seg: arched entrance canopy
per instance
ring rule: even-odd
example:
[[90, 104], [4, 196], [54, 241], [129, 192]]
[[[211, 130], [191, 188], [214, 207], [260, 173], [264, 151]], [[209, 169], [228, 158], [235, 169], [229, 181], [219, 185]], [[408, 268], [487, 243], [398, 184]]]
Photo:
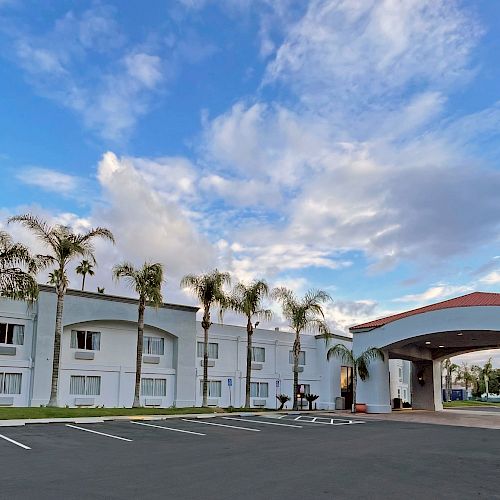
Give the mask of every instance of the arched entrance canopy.
[[[419, 377], [412, 379], [413, 407], [425, 409], [442, 409], [440, 393], [441, 376], [440, 361], [444, 358], [462, 353], [485, 349], [500, 348], [500, 293], [475, 292], [470, 294], [364, 323], [350, 328], [353, 335], [353, 351], [359, 353], [371, 346], [382, 348], [389, 358], [407, 359], [413, 361]], [[368, 405], [368, 411], [377, 412], [390, 412], [388, 368], [388, 358], [384, 362], [375, 362], [370, 371], [370, 378], [359, 385], [359, 394]]]

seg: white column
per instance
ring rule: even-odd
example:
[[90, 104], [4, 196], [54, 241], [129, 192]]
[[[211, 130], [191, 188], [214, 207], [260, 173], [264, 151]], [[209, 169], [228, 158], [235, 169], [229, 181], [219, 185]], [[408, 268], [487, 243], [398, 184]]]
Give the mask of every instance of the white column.
[[367, 413], [391, 413], [389, 377], [389, 361], [386, 353], [384, 361], [378, 360], [371, 361], [368, 368], [369, 374], [369, 378], [363, 381], [358, 377], [357, 392], [357, 402], [367, 404]]
[[433, 381], [434, 403], [434, 410], [439, 411], [443, 410], [442, 397], [442, 380], [441, 376], [442, 372], [441, 365], [441, 361], [433, 360]]

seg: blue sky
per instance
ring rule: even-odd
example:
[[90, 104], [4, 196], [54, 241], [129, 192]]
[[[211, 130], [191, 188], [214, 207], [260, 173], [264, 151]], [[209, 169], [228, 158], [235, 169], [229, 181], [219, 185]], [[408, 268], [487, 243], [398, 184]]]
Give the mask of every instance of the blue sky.
[[[0, 213], [2, 225], [9, 215], [27, 211], [80, 228], [103, 224], [116, 232], [116, 248], [98, 247], [99, 268], [88, 286], [126, 293], [111, 281], [109, 269], [118, 260], [160, 260], [167, 268], [166, 300], [186, 302], [192, 300], [177, 288], [180, 276], [188, 272], [198, 272], [218, 265], [244, 281], [263, 276], [272, 284], [286, 284], [301, 293], [312, 287], [329, 289], [334, 299], [328, 316], [336, 328], [476, 290], [498, 291], [500, 280], [499, 219], [500, 43], [499, 2], [395, 1], [186, 0], [138, 2], [53, 2], [40, 8], [39, 2], [4, 0], [0, 2], [0, 166], [3, 186]], [[16, 238], [33, 243], [21, 229], [9, 227]]]

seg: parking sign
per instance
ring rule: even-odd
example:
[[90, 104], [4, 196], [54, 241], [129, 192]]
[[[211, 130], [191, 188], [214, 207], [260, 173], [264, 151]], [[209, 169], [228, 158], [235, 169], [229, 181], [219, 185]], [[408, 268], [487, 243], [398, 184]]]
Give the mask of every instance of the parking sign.
[[229, 378], [227, 379], [228, 387], [232, 387], [233, 384], [231, 383], [233, 382], [232, 378]]

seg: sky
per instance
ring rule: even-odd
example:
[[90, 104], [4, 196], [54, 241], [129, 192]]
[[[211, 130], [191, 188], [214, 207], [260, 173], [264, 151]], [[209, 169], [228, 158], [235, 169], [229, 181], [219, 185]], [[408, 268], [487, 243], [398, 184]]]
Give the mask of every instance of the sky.
[[[5, 223], [9, 216], [29, 212], [80, 231], [103, 225], [115, 233], [116, 246], [98, 242], [96, 275], [87, 279], [89, 291], [104, 286], [107, 293], [134, 294], [110, 278], [112, 265], [126, 260], [138, 265], [145, 261], [162, 262], [166, 269], [165, 301], [194, 304], [194, 299], [178, 285], [182, 275], [218, 268], [230, 271], [235, 281], [265, 278], [270, 284], [287, 286], [300, 295], [312, 288], [328, 290], [334, 301], [327, 306], [327, 317], [333, 329], [340, 332], [357, 323], [474, 291], [500, 291], [500, 83], [500, 3], [483, 0], [472, 2], [445, 0], [182, 0], [55, 2], [0, 0], [0, 170], [1, 176], [0, 227], [37, 250], [42, 250], [25, 230]], [[471, 354], [476, 363], [495, 353]], [[71, 286], [80, 287], [80, 279], [71, 271]], [[278, 314], [272, 324], [283, 323]]]

